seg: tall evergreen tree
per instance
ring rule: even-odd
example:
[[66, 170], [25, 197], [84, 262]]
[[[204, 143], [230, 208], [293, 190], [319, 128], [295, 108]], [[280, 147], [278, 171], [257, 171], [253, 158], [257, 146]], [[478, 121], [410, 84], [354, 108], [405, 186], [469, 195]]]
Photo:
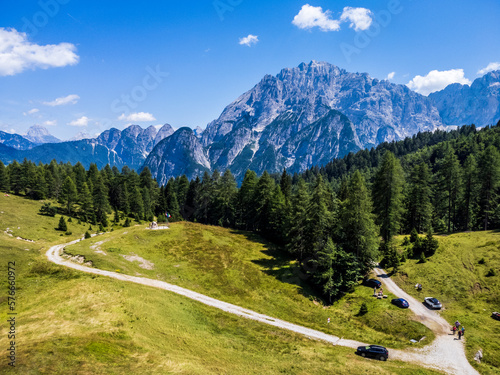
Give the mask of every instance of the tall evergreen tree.
[[378, 239], [377, 228], [374, 221], [371, 198], [366, 186], [365, 179], [358, 170], [350, 177], [347, 187], [347, 199], [342, 202], [341, 206], [340, 221], [341, 233], [340, 235], [342, 248], [347, 252], [355, 254], [361, 266], [362, 271], [366, 272], [370, 269], [378, 254]]
[[292, 197], [291, 203], [290, 232], [288, 238], [288, 243], [287, 248], [290, 253], [295, 255], [300, 260], [304, 259], [309, 250], [309, 239], [306, 231], [307, 215], [307, 210], [309, 206], [310, 199], [306, 183], [302, 178], [299, 178], [295, 193]]
[[461, 208], [462, 215], [460, 215], [462, 222], [462, 228], [469, 232], [473, 227], [478, 209], [478, 204], [477, 199], [479, 186], [477, 176], [477, 163], [474, 154], [469, 155], [465, 161], [463, 169], [463, 194]]
[[172, 220], [180, 220], [181, 217], [180, 214], [177, 196], [176, 193], [175, 181], [172, 177], [168, 182], [165, 188], [165, 196], [166, 208], [171, 217]]
[[234, 226], [235, 220], [235, 207], [237, 191], [237, 185], [234, 177], [228, 168], [224, 173], [219, 182], [216, 193], [216, 205], [214, 209], [219, 218], [218, 225], [226, 227]]
[[106, 187], [101, 176], [98, 176], [94, 186], [93, 195], [93, 203], [95, 215], [98, 222], [103, 224], [103, 226], [107, 226], [107, 213], [110, 212], [110, 205], [109, 205], [107, 188]]
[[451, 147], [449, 147], [441, 164], [441, 167], [438, 174], [441, 176], [441, 188], [445, 193], [443, 198], [446, 205], [447, 216], [446, 214], [448, 232], [451, 232], [455, 230], [457, 223], [457, 212], [462, 184], [460, 166], [458, 159]]
[[80, 214], [80, 218], [85, 222], [89, 221], [93, 221], [94, 212], [93, 205], [93, 201], [91, 193], [86, 182], [84, 182], [82, 186], [81, 193], [79, 194]]
[[66, 207], [66, 211], [68, 215], [72, 215], [71, 214], [73, 210], [73, 205], [78, 201], [78, 195], [77, 191], [76, 186], [71, 177], [67, 176], [64, 182], [62, 187], [61, 192], [59, 199], [60, 203], [64, 204]]
[[237, 227], [248, 230], [254, 230], [255, 216], [256, 216], [255, 207], [252, 203], [256, 185], [258, 181], [256, 173], [253, 171], [247, 170], [244, 177], [242, 184], [238, 192], [237, 197], [237, 209], [236, 213]]
[[407, 232], [414, 228], [420, 233], [430, 228], [431, 224], [432, 207], [431, 202], [431, 175], [428, 167], [426, 163], [421, 163], [413, 168], [410, 177], [410, 184], [407, 197]]
[[10, 190], [10, 186], [8, 173], [6, 168], [2, 161], [0, 161], [0, 191], [5, 192], [11, 191]]
[[332, 216], [328, 209], [328, 196], [329, 196], [321, 175], [317, 175], [311, 198], [307, 207], [305, 215], [305, 233], [308, 244], [307, 255], [314, 255], [319, 249], [323, 249], [331, 235], [331, 230]]
[[269, 226], [269, 222], [271, 217], [271, 201], [273, 194], [275, 185], [274, 181], [266, 171], [265, 171], [260, 178], [255, 188], [253, 198], [253, 204], [255, 208], [255, 229], [261, 232], [265, 232]]
[[490, 223], [492, 214], [495, 210], [497, 202], [497, 195], [496, 191], [500, 181], [500, 154], [495, 146], [490, 146], [480, 153], [478, 162], [479, 180], [481, 184], [480, 189], [480, 216], [482, 223], [483, 229], [487, 230]]
[[386, 150], [379, 167], [376, 172], [373, 187], [373, 200], [376, 216], [377, 214], [377, 223], [380, 227], [380, 231], [383, 239], [387, 242], [391, 240], [393, 236], [399, 232], [401, 220], [401, 216], [403, 211], [403, 195], [404, 175], [401, 165], [399, 161], [392, 152]]

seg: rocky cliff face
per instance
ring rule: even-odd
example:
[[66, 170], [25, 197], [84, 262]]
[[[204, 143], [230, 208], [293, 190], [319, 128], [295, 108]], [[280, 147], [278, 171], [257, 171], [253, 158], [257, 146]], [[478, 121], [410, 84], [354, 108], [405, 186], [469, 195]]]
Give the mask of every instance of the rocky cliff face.
[[458, 125], [475, 124], [476, 126], [495, 125], [500, 119], [500, 71], [493, 71], [474, 81], [471, 86], [458, 84], [453, 84], [438, 92], [430, 94], [429, 97], [435, 104], [445, 125]]
[[[262, 81], [227, 107], [218, 119], [208, 125], [202, 136], [202, 143], [208, 150], [212, 166], [222, 170], [229, 168], [238, 176], [246, 166], [253, 168], [260, 174], [265, 170], [276, 172], [285, 167], [298, 171], [329, 159], [342, 156], [350, 151], [373, 146], [385, 141], [400, 140], [419, 131], [433, 130], [442, 124], [437, 110], [429, 99], [412, 91], [405, 86], [371, 78], [368, 74], [351, 73], [330, 64], [314, 62], [302, 64], [296, 68], [284, 69], [276, 76], [266, 75]], [[342, 131], [341, 124], [351, 124]], [[323, 145], [314, 146], [318, 142]]]
[[149, 155], [145, 161], [144, 166], [149, 168], [153, 176], [155, 176], [160, 184], [166, 184], [170, 177], [186, 174], [188, 177], [192, 177], [203, 174], [204, 171], [210, 171], [210, 164], [206, 152], [191, 128], [181, 128], [172, 135], [162, 140]]
[[44, 127], [39, 125], [34, 125], [28, 129], [27, 134], [23, 137], [36, 144], [58, 143], [62, 141], [51, 135], [48, 130]]

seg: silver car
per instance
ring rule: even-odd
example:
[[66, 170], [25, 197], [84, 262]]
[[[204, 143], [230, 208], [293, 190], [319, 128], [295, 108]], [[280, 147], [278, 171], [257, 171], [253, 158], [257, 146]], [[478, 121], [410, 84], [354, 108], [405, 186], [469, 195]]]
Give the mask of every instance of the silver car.
[[426, 297], [424, 300], [424, 302], [429, 308], [434, 309], [441, 309], [442, 307], [442, 303], [441, 305], [440, 301], [433, 297]]

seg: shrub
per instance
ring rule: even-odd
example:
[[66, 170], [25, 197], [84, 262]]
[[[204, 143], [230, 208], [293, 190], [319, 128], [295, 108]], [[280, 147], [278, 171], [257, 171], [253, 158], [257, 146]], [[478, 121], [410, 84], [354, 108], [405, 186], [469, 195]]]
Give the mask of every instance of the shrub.
[[365, 315], [368, 311], [367, 303], [363, 302], [360, 307], [360, 309], [358, 315], [361, 316]]
[[51, 204], [50, 203], [46, 203], [40, 208], [39, 213], [42, 215], [53, 217], [56, 215], [56, 207], [51, 206]]
[[70, 223], [68, 222], [72, 222], [72, 219], [73, 218], [69, 217], [67, 222]]
[[91, 238], [91, 236], [89, 232], [87, 230], [84, 235], [84, 238], [87, 239]]
[[105, 232], [105, 229], [102, 223], [100, 223], [99, 226], [99, 232]]
[[58, 227], [55, 229], [57, 230], [66, 232], [68, 229], [67, 230], [67, 225], [65, 220], [63, 216], [62, 215], [59, 221]]
[[72, 235], [72, 232], [68, 230], [68, 231], [65, 232], [65, 235]]
[[427, 261], [427, 260], [424, 253], [423, 252], [420, 254], [420, 258], [418, 263], [426, 263]]
[[485, 264], [486, 262], [484, 258], [485, 257], [481, 258], [478, 262], [478, 264]]
[[411, 232], [409, 241], [412, 243], [415, 243], [419, 238], [417, 230], [414, 227], [413, 230]]
[[126, 227], [130, 227], [131, 223], [130, 224], [130, 219], [127, 217], [123, 226]]

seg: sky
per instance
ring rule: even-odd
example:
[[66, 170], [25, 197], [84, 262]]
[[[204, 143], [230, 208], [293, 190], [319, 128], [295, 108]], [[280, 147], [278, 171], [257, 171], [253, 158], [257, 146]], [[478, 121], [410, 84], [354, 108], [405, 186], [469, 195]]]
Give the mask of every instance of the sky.
[[112, 127], [122, 129], [131, 124], [143, 126], [169, 124], [175, 128], [205, 126], [219, 116], [225, 107], [255, 85], [267, 74], [276, 75], [283, 68], [298, 66], [302, 62], [325, 61], [351, 72], [368, 72], [372, 77], [406, 85], [425, 96], [455, 82], [469, 84], [489, 71], [500, 69], [500, 2], [496, 0], [363, 0], [356, 1], [324, 0], [238, 0], [162, 1], [27, 0], [0, 2], [0, 130], [23, 134], [34, 124], [42, 125], [60, 139], [69, 139], [80, 133], [94, 135]]

